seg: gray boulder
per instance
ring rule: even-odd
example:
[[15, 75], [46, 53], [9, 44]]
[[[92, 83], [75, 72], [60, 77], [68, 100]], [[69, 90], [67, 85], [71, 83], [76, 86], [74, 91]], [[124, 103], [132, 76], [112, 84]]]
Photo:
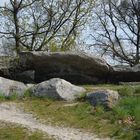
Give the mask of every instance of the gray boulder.
[[72, 83], [79, 84], [96, 83], [100, 83], [106, 81], [108, 77], [110, 69], [110, 66], [103, 60], [99, 58], [97, 58], [91, 55], [88, 55], [84, 53], [64, 52], [53, 52], [55, 53], [48, 52], [44, 52], [41, 51], [37, 52], [24, 52], [20, 53], [20, 63], [22, 66], [24, 70], [35, 70], [35, 82], [39, 83], [40, 82], [48, 80], [52, 78], [56, 78], [56, 77], [64, 79]]
[[0, 95], [6, 97], [13, 96], [11, 95], [16, 94], [18, 96], [23, 96], [25, 91], [27, 90], [27, 88], [24, 83], [19, 82], [8, 79], [1, 77], [0, 78]]
[[119, 95], [117, 91], [109, 90], [101, 90], [91, 93], [87, 94], [86, 100], [90, 102], [93, 106], [102, 105], [106, 108], [112, 108], [117, 102], [119, 98]]
[[54, 99], [70, 101], [72, 101], [76, 99], [78, 97], [83, 93], [85, 92], [85, 89], [84, 88], [73, 85], [70, 83], [62, 79], [58, 78], [54, 78], [52, 79], [51, 79], [47, 81], [45, 81], [34, 86], [30, 89], [31, 93], [31, 95], [39, 97], [48, 97]]

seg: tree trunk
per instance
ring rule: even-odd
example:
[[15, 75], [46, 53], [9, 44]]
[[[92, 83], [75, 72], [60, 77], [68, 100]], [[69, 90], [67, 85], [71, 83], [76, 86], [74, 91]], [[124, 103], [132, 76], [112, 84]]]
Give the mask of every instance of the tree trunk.
[[17, 0], [14, 0], [14, 5], [13, 9], [14, 7], [13, 12], [14, 19], [15, 29], [15, 38], [16, 48], [16, 52], [19, 53], [20, 51], [20, 39], [19, 26], [18, 13], [19, 8], [18, 10], [18, 4]]

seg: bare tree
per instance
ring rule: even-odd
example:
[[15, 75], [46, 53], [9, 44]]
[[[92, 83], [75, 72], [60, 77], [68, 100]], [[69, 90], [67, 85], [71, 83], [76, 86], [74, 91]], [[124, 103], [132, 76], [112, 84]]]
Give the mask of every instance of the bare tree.
[[121, 1], [115, 0], [101, 0], [103, 1], [98, 0], [95, 7], [94, 12], [93, 26], [94, 32], [92, 35], [94, 41], [93, 46], [99, 48], [100, 51], [101, 49], [102, 55], [110, 55], [115, 59], [120, 62], [124, 62], [127, 63], [132, 66], [138, 64], [140, 60], [140, 1], [134, 0], [119, 0]]
[[[31, 5], [36, 1], [34, 0], [33, 0], [29, 3], [25, 5], [24, 0], [9, 0], [9, 4], [2, 7], [0, 7], [1, 11], [0, 12], [1, 12], [1, 16], [5, 18], [5, 22], [6, 30], [3, 29], [0, 33], [1, 35], [2, 33], [2, 37], [14, 38], [15, 42], [16, 50], [18, 54], [20, 50], [20, 22], [19, 24], [20, 19], [19, 15], [22, 10], [27, 7]], [[9, 36], [6, 36], [7, 35]]]
[[79, 30], [85, 25], [87, 18], [87, 17], [91, 10], [93, 5], [93, 1], [91, 0], [36, 0], [10, 0], [9, 4], [2, 7], [0, 7], [1, 11], [1, 15], [2, 17], [6, 17], [5, 24], [4, 28], [0, 33], [3, 37], [10, 38], [14, 38], [15, 40], [16, 51], [19, 52], [23, 49], [39, 51], [40, 50], [48, 50], [49, 48], [49, 43], [53, 41], [54, 42], [55, 41], [63, 50], [70, 41], [71, 40], [75, 40], [78, 34], [79, 34]]

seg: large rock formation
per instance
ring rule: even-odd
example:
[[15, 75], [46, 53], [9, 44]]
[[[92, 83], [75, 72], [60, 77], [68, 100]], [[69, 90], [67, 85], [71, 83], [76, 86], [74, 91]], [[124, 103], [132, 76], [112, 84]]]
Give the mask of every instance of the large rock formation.
[[35, 78], [35, 71], [33, 70], [27, 70], [29, 71], [25, 71], [20, 73], [15, 73], [14, 78], [19, 81], [26, 83], [34, 83], [35, 81], [34, 82]]
[[0, 96], [9, 97], [16, 94], [16, 96], [23, 96], [25, 91], [26, 91], [27, 87], [23, 83], [11, 80], [1, 77], [0, 78]]
[[90, 56], [89, 55], [69, 52], [59, 52], [55, 53], [41, 52], [24, 52], [20, 54], [20, 62], [22, 66], [22, 70], [35, 70], [35, 82], [41, 82], [47, 80], [51, 78], [56, 78], [56, 77], [64, 79], [73, 83], [80, 84], [90, 84], [104, 82], [107, 80], [110, 69], [110, 67], [104, 60]]
[[43, 97], [48, 97], [54, 99], [70, 101], [72, 101], [79, 97], [81, 94], [85, 92], [85, 89], [81, 87], [76, 86], [62, 79], [58, 78], [53, 78], [53, 79], [46, 81], [40, 83], [32, 87], [31, 86], [30, 92], [31, 90], [31, 94], [32, 96]]
[[113, 68], [113, 72], [112, 70], [109, 77], [110, 81], [115, 82], [136, 82], [140, 81], [140, 64], [137, 65], [133, 67], [122, 65], [118, 66], [120, 65], [112, 67]]
[[17, 71], [16, 69], [17, 69], [19, 63], [18, 62], [18, 58], [14, 56], [13, 57], [11, 56], [0, 56], [0, 76], [2, 77], [14, 79], [14, 76]]
[[56, 53], [45, 52], [39, 51], [41, 52], [24, 52], [20, 53], [19, 58], [4, 57], [0, 58], [0, 76], [21, 81], [25, 83], [37, 83], [54, 78], [61, 78], [75, 84], [94, 84], [110, 82], [114, 83], [125, 82], [136, 82], [140, 81], [140, 64], [137, 65], [133, 67], [121, 65], [122, 66], [116, 66], [112, 67], [107, 64], [104, 60], [94, 57], [93, 56], [81, 53], [67, 52], [54, 52]]

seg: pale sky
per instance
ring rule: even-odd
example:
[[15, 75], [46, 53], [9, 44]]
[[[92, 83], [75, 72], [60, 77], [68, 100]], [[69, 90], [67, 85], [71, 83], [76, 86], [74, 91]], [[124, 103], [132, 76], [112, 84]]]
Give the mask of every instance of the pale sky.
[[2, 5], [7, 1], [9, 0], [0, 0], [0, 5]]

